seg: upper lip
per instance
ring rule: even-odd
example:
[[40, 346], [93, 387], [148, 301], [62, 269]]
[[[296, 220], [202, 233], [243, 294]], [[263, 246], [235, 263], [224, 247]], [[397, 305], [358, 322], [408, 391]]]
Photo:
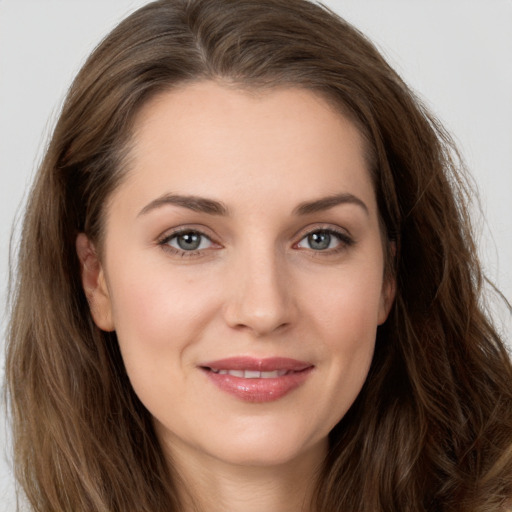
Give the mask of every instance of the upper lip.
[[251, 357], [244, 356], [240, 357], [232, 357], [203, 363], [198, 366], [215, 370], [232, 370], [267, 371], [285, 370], [292, 371], [301, 371], [312, 366], [311, 363], [290, 358], [282, 357], [256, 358]]

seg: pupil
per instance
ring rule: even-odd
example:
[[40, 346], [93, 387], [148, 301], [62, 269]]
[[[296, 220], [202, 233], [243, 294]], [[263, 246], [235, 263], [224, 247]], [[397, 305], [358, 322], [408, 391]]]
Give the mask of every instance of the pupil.
[[189, 233], [185, 233], [178, 236], [177, 241], [180, 248], [184, 250], [193, 250], [197, 249], [200, 245], [201, 241], [200, 235], [196, 233], [191, 232]]
[[328, 232], [322, 231], [317, 232], [313, 233], [308, 236], [308, 241], [312, 249], [321, 250], [326, 249], [330, 246], [331, 236]]

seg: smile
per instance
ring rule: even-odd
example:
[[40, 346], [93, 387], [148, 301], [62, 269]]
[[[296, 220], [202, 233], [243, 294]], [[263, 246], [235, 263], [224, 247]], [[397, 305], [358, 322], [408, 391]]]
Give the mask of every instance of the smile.
[[287, 358], [273, 358], [259, 359], [244, 357], [236, 357], [203, 364], [199, 367], [216, 388], [242, 401], [256, 403], [268, 402], [278, 400], [304, 384], [315, 367], [310, 363]]
[[231, 376], [247, 379], [258, 379], [262, 378], [265, 379], [282, 377], [291, 371], [287, 370], [264, 371], [244, 370], [232, 370], [222, 369], [218, 370], [214, 369], [209, 369], [217, 374], [224, 375], [233, 375]]

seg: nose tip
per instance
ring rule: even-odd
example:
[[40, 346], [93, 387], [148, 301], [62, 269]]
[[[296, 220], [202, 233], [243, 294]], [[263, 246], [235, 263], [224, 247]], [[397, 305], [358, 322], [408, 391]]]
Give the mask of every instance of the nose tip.
[[228, 325], [233, 328], [249, 331], [254, 335], [259, 337], [280, 331], [292, 324], [294, 320], [296, 309], [292, 297], [290, 283], [282, 269], [278, 269], [275, 262], [270, 262], [250, 268], [246, 266], [240, 272], [230, 277], [231, 282], [226, 284], [229, 289], [229, 296], [225, 305], [225, 318]]
[[271, 312], [269, 307], [270, 303], [262, 307], [256, 304], [252, 298], [250, 301], [245, 301], [240, 304], [233, 306], [228, 310], [227, 319], [230, 326], [239, 330], [247, 330], [259, 337], [281, 330], [289, 324], [275, 307]]

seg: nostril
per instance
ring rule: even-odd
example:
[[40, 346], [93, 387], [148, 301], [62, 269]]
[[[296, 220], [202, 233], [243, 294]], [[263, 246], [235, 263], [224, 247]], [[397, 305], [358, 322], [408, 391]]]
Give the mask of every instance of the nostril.
[[277, 264], [268, 262], [268, 257], [263, 264], [264, 257], [256, 258], [253, 253], [244, 263], [244, 268], [236, 267], [236, 275], [231, 275], [232, 279], [226, 283], [226, 293], [231, 294], [225, 296], [224, 314], [226, 323], [232, 328], [241, 331], [247, 330], [258, 336], [285, 330], [294, 323], [298, 317], [296, 307], [292, 294], [293, 287], [287, 277], [285, 268], [277, 268]]

